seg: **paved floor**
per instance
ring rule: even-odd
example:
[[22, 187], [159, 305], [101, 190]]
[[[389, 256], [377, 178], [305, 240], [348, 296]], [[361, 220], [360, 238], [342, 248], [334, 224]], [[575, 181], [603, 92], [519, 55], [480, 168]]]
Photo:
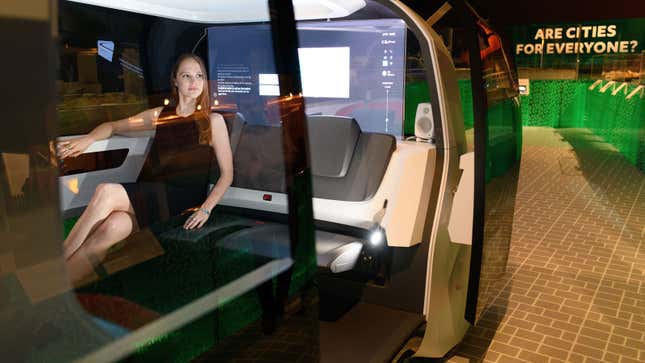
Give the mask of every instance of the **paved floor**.
[[645, 362], [645, 176], [615, 150], [585, 129], [557, 129], [526, 127], [524, 133], [524, 145], [508, 269], [499, 295], [478, 326], [470, 330], [465, 340], [447, 361], [456, 362]]
[[[490, 309], [485, 312], [478, 326], [470, 330], [464, 341], [446, 361], [453, 362], [645, 362], [645, 176], [625, 160], [619, 153], [586, 130], [537, 128], [527, 127], [524, 132], [524, 144], [509, 262], [505, 279], [499, 282], [501, 289]], [[314, 319], [305, 315], [284, 326], [273, 336], [262, 336], [257, 326], [239, 333], [249, 335], [237, 343], [232, 340], [221, 349], [207, 353], [196, 361], [229, 361], [231, 353], [246, 362], [257, 361], [259, 356], [292, 361], [308, 361], [317, 353], [306, 351], [315, 335], [302, 339], [300, 335], [311, 330], [309, 325]], [[305, 345], [287, 347], [283, 341], [298, 342]], [[289, 350], [306, 353], [295, 356]]]

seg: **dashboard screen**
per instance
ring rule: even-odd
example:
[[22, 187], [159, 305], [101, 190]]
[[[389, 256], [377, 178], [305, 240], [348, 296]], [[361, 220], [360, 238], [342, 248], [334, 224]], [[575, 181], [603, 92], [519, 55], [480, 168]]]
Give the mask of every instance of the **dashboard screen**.
[[[405, 45], [406, 27], [401, 19], [378, 19], [323, 22], [300, 22], [297, 26], [300, 45], [298, 50], [301, 72], [301, 78], [307, 113], [353, 117], [364, 131], [386, 133], [401, 137], [403, 130], [403, 110], [405, 66]], [[279, 81], [275, 70], [271, 34], [268, 24], [214, 26], [208, 29], [209, 74], [212, 80], [215, 99], [221, 104], [235, 104], [248, 123], [269, 124], [279, 122], [269, 106], [279, 94]]]

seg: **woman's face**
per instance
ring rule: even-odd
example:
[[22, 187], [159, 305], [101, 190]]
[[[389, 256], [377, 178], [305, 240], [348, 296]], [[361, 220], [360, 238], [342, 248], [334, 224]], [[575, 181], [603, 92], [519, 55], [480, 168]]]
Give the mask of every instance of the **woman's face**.
[[198, 62], [191, 58], [187, 58], [180, 63], [175, 80], [177, 88], [178, 94], [183, 97], [196, 98], [202, 93], [204, 86], [205, 76]]

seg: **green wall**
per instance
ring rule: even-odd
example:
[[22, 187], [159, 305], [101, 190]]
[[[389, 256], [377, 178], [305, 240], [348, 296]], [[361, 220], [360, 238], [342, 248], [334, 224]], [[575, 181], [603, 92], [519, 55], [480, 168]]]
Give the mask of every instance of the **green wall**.
[[[587, 91], [584, 119], [585, 126], [614, 146], [633, 164], [637, 166], [641, 171], [645, 172], [645, 119], [643, 113], [644, 100], [637, 95], [627, 100], [624, 93], [620, 92], [614, 97], [608, 89], [604, 94], [598, 91], [599, 87], [592, 91]], [[634, 86], [629, 86], [628, 91], [634, 90]]]
[[586, 92], [590, 82], [584, 81], [562, 80], [538, 80], [530, 82], [530, 95], [526, 96], [521, 96], [522, 118], [523, 125], [528, 126], [543, 126], [556, 128], [573, 127], [584, 127], [584, 117]]
[[[587, 128], [615, 147], [634, 165], [645, 173], [645, 116], [643, 112], [644, 99], [637, 94], [627, 101], [626, 97], [636, 86], [630, 85], [612, 97], [611, 87], [604, 93], [600, 93], [601, 86], [596, 86], [593, 91], [588, 89], [593, 82], [589, 80], [530, 80], [530, 95], [520, 96], [521, 106], [521, 120], [523, 126], [540, 126], [556, 128]], [[414, 134], [414, 113], [418, 102], [428, 102], [428, 91], [424, 82], [409, 84], [406, 90], [405, 134]], [[470, 79], [458, 80], [466, 130], [473, 127], [472, 93]], [[491, 105], [488, 114], [489, 120], [506, 119], [498, 117], [500, 112], [510, 112], [508, 105]], [[494, 122], [490, 126], [495, 127]]]
[[536, 80], [530, 82], [530, 95], [521, 96], [522, 118], [522, 124], [526, 126], [543, 126], [557, 128], [587, 128], [615, 147], [633, 164], [645, 173], [645, 144], [643, 136], [645, 131], [645, 121], [642, 112], [644, 100], [637, 94], [627, 101], [626, 96], [637, 86], [631, 85], [612, 96], [613, 85], [603, 93], [599, 92], [602, 85], [596, 86], [593, 91], [588, 89], [593, 81], [555, 80]]

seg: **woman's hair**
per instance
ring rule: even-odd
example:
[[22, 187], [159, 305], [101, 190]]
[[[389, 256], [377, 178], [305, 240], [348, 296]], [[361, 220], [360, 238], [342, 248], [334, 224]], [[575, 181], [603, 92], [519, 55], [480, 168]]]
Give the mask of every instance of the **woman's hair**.
[[170, 82], [174, 104], [178, 104], [178, 95], [177, 86], [175, 85], [177, 73], [180, 65], [184, 60], [191, 59], [195, 60], [199, 65], [204, 78], [202, 93], [197, 97], [195, 113], [204, 117], [197, 117], [195, 119], [199, 127], [199, 142], [205, 144], [211, 142], [210, 125], [210, 114], [209, 81], [207, 75], [205, 64], [202, 59], [198, 55], [190, 53], [186, 53], [179, 56], [172, 68], [170, 76]]

